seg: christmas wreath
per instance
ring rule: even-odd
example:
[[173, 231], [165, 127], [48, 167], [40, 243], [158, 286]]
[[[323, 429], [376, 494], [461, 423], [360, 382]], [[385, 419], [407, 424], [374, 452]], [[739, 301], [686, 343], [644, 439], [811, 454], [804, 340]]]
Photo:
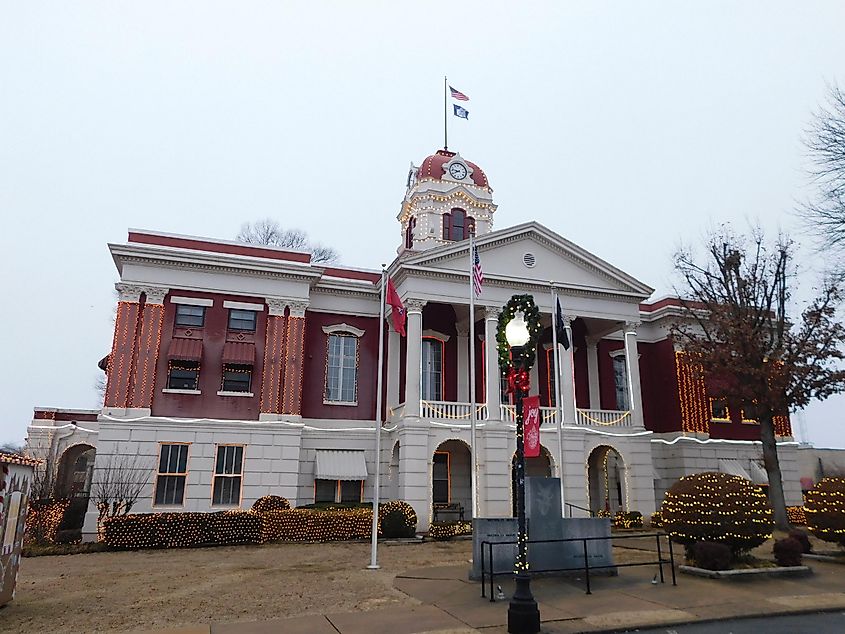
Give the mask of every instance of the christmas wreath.
[[532, 295], [514, 295], [503, 308], [498, 320], [497, 336], [497, 348], [501, 373], [505, 377], [511, 375], [514, 368], [510, 353], [510, 348], [505, 335], [505, 329], [507, 325], [514, 317], [518, 311], [522, 312], [527, 325], [530, 336], [529, 340], [523, 348], [523, 369], [527, 371], [533, 366], [536, 356], [536, 345], [542, 329], [540, 322], [540, 310], [536, 307]]

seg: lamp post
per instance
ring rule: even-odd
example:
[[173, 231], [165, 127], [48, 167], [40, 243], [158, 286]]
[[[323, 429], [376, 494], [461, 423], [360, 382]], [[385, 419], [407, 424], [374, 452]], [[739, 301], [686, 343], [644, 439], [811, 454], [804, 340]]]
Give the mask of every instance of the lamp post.
[[534, 634], [540, 631], [540, 616], [537, 604], [531, 592], [528, 570], [527, 543], [525, 508], [525, 467], [524, 442], [523, 398], [528, 389], [527, 373], [530, 369], [524, 357], [524, 347], [530, 340], [530, 334], [522, 311], [516, 311], [513, 317], [505, 326], [505, 337], [510, 348], [514, 371], [509, 381], [513, 387], [515, 403], [517, 430], [516, 467], [518, 534], [518, 551], [515, 566], [515, 590], [508, 608], [508, 633], [513, 634]]

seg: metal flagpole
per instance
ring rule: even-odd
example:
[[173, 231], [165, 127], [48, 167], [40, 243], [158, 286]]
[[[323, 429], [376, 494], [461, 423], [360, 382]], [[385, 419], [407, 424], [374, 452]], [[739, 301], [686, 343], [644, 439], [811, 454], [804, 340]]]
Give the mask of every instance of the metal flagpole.
[[447, 124], [448, 120], [447, 95], [447, 78], [444, 74], [444, 150], [448, 150], [448, 128]]
[[474, 298], [475, 293], [474, 286], [474, 264], [475, 260], [474, 243], [474, 235], [471, 231], [469, 239], [469, 329], [470, 347], [469, 351], [470, 375], [470, 417], [472, 468], [471, 477], [472, 499], [472, 506], [473, 518], [479, 517], [478, 508], [477, 469], [476, 436], [476, 390], [475, 377], [476, 373], [475, 362], [475, 318], [474, 311], [475, 307]]
[[566, 517], [565, 506], [564, 468], [563, 455], [563, 418], [561, 382], [561, 369], [558, 340], [557, 335], [557, 310], [558, 302], [556, 289], [554, 285], [554, 281], [551, 281], [552, 301], [552, 325], [554, 369], [556, 379], [555, 382], [555, 392], [557, 427], [557, 441], [558, 464], [560, 480], [561, 498], [561, 509], [562, 517]]
[[382, 395], [383, 373], [384, 341], [386, 269], [386, 265], [382, 264], [380, 304], [379, 335], [377, 388], [376, 399], [375, 442], [375, 472], [373, 502], [373, 513], [371, 543], [371, 562], [367, 569], [380, 569], [377, 560], [379, 506], [380, 494], [380, 471], [381, 449], [382, 415]]

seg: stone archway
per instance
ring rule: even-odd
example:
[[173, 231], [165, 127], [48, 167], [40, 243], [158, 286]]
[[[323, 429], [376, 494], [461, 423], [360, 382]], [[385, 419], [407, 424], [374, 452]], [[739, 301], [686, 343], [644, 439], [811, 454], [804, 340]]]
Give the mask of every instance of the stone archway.
[[78, 497], [85, 498], [89, 497], [94, 466], [96, 451], [93, 446], [86, 444], [76, 444], [66, 449], [59, 460], [56, 478], [55, 497], [70, 498]]
[[443, 515], [442, 520], [457, 519], [462, 510], [464, 519], [469, 520], [472, 516], [472, 493], [471, 480], [472, 458], [469, 446], [461, 440], [453, 439], [442, 442], [435, 451], [432, 458], [431, 487], [431, 503], [441, 509], [447, 504], [456, 511], [445, 514], [442, 510], [437, 513], [438, 518]]
[[612, 515], [617, 512], [626, 510], [627, 494], [625, 476], [625, 464], [621, 454], [614, 447], [607, 445], [601, 445], [592, 450], [587, 461], [589, 497], [589, 505], [592, 512], [597, 513], [601, 511], [608, 512]]
[[[552, 477], [553, 473], [551, 454], [546, 447], [541, 445], [539, 456], [525, 459], [525, 477], [541, 477], [543, 478]], [[512, 511], [513, 516], [516, 517], [516, 454], [514, 453], [511, 464], [511, 489]]]

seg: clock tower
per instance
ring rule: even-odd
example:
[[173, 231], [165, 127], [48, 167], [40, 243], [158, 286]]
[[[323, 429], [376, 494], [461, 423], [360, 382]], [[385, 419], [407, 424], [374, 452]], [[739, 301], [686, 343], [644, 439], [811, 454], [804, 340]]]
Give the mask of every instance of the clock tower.
[[408, 176], [406, 193], [397, 219], [401, 223], [402, 241], [397, 253], [416, 252], [469, 238], [470, 234], [481, 235], [492, 230], [493, 217], [496, 207], [492, 199], [492, 190], [484, 173], [477, 165], [461, 157], [459, 153], [442, 149], [424, 159], [420, 166], [411, 165]]

